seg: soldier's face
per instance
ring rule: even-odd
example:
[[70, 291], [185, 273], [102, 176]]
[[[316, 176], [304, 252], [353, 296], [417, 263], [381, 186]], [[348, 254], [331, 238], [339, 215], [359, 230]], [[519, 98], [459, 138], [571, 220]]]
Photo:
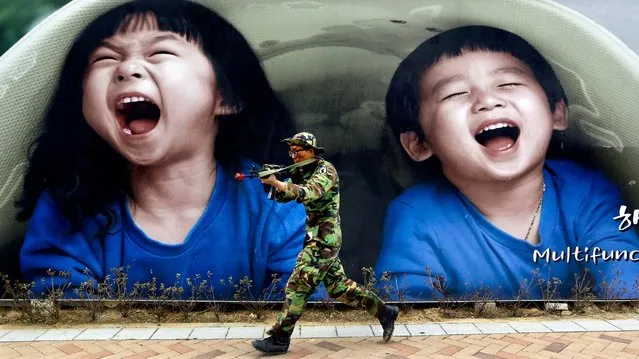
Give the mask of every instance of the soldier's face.
[[313, 156], [314, 152], [312, 149], [302, 148], [304, 147], [293, 145], [295, 146], [290, 146], [289, 150], [289, 154], [291, 157], [294, 163], [296, 163], [309, 159]]

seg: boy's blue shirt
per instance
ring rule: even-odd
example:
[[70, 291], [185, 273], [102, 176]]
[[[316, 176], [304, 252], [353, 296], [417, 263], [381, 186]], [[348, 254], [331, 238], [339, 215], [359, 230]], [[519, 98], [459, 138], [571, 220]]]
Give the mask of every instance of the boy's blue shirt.
[[176, 283], [176, 274], [180, 274], [178, 285], [184, 288], [186, 297], [191, 292], [186, 280], [199, 274], [203, 280], [207, 278], [207, 272], [212, 272], [211, 281], [215, 288], [215, 299], [233, 299], [233, 287], [219, 284], [220, 279], [227, 280], [231, 277], [236, 285], [242, 277], [247, 276], [252, 280], [251, 294], [254, 300], [271, 282], [274, 273], [280, 280], [278, 288], [283, 288], [294, 267], [295, 261], [304, 241], [306, 213], [303, 206], [296, 203], [281, 204], [268, 199], [261, 182], [257, 179], [235, 181], [223, 167], [218, 165], [216, 185], [204, 213], [188, 235], [184, 243], [176, 245], [163, 244], [147, 237], [133, 221], [124, 197], [120, 198], [110, 207], [118, 220], [115, 226], [106, 237], [99, 239], [93, 236], [98, 229], [98, 218], [89, 218], [84, 222], [81, 232], [69, 234], [69, 221], [64, 218], [47, 192], [43, 192], [33, 213], [21, 252], [21, 269], [25, 280], [36, 282], [35, 293], [46, 291], [48, 284], [40, 282], [43, 277], [48, 280], [47, 269], [71, 272], [70, 281], [75, 287], [87, 279], [83, 272], [87, 268], [99, 282], [107, 275], [113, 276], [112, 269], [129, 266], [128, 275], [129, 290], [136, 282], [145, 283], [156, 277], [158, 288], [161, 282], [170, 286]]
[[[549, 289], [553, 290], [556, 277], [560, 281], [555, 296], [561, 298], [570, 298], [575, 284], [575, 274], [582, 278], [587, 267], [589, 276], [593, 278], [597, 297], [636, 297], [638, 288], [634, 286], [639, 276], [639, 264], [632, 261], [603, 261], [600, 257], [595, 265], [592, 260], [578, 262], [573, 255], [570, 260], [547, 261], [539, 256], [536, 264], [532, 259], [536, 249], [542, 256], [547, 249], [558, 254], [580, 247], [582, 259], [587, 247], [591, 255], [594, 250], [625, 250], [627, 254], [639, 248], [639, 239], [636, 230], [619, 231], [620, 222], [613, 219], [623, 204], [619, 189], [601, 173], [567, 160], [546, 160], [543, 172], [546, 186], [540, 220], [540, 244], [533, 245], [508, 234], [491, 224], [463, 194], [444, 178], [419, 184], [407, 190], [392, 202], [387, 212], [381, 250], [376, 267], [377, 276], [388, 270], [394, 277], [393, 283], [406, 300], [433, 300], [440, 297], [440, 292], [433, 290], [432, 283], [443, 276], [445, 280], [443, 287], [447, 296], [470, 299], [474, 290], [486, 290], [501, 299], [516, 299], [523, 284], [528, 299], [542, 299], [542, 291], [539, 279], [544, 279], [543, 287], [551, 281]], [[612, 293], [605, 283], [614, 285], [619, 291]], [[428, 266], [431, 276], [426, 275]], [[639, 251], [634, 256], [639, 260]]]

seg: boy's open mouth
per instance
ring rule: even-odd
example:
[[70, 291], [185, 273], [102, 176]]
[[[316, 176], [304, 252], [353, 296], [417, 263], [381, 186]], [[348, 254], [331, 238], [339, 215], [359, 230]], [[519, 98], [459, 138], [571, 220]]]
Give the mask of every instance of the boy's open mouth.
[[480, 128], [475, 135], [475, 138], [478, 143], [487, 148], [494, 151], [504, 151], [513, 147], [517, 140], [520, 134], [520, 130], [514, 123], [508, 122], [497, 122], [484, 127]]
[[160, 108], [149, 99], [142, 96], [127, 96], [121, 98], [117, 101], [116, 108], [117, 119], [122, 130], [129, 135], [138, 135], [147, 133], [153, 130], [158, 123], [161, 113]]

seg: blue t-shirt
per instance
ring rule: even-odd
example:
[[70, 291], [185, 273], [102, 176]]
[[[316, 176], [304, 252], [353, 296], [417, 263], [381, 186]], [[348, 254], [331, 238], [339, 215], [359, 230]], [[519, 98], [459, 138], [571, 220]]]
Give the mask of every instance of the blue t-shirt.
[[183, 288], [185, 297], [190, 294], [190, 287], [187, 283], [187, 277], [193, 281], [200, 274], [200, 281], [207, 278], [207, 272], [211, 272], [211, 284], [215, 286], [215, 299], [233, 299], [234, 287], [220, 284], [220, 279], [227, 281], [231, 277], [236, 285], [245, 275], [252, 280], [248, 299], [257, 299], [261, 292], [271, 284], [273, 273], [280, 279], [279, 288], [283, 288], [294, 267], [297, 255], [301, 251], [305, 235], [305, 211], [303, 205], [295, 203], [281, 204], [267, 198], [261, 182], [257, 179], [235, 180], [223, 167], [218, 165], [216, 184], [206, 209], [183, 243], [175, 245], [163, 244], [148, 237], [134, 222], [124, 198], [119, 198], [110, 208], [115, 214], [118, 221], [113, 229], [103, 239], [93, 238], [98, 229], [98, 217], [85, 219], [81, 232], [69, 234], [70, 222], [58, 211], [52, 197], [44, 191], [33, 213], [21, 252], [21, 270], [26, 280], [36, 282], [36, 293], [45, 291], [49, 285], [48, 269], [71, 272], [70, 282], [76, 287], [87, 279], [83, 272], [86, 268], [97, 281], [101, 281], [108, 275], [113, 276], [112, 269], [129, 266], [127, 283], [130, 290], [136, 282], [149, 282], [155, 277], [158, 288], [162, 282], [170, 286], [176, 284], [176, 274], [180, 274], [177, 284]]
[[[489, 222], [467, 198], [444, 178], [417, 185], [407, 190], [392, 202], [387, 212], [382, 246], [376, 267], [377, 276], [388, 270], [392, 276], [395, 290], [408, 300], [433, 300], [441, 297], [442, 290], [449, 297], [472, 299], [472, 292], [492, 295], [501, 299], [515, 299], [521, 291], [526, 294], [526, 299], [542, 299], [542, 288], [554, 291], [555, 298], [571, 298], [577, 274], [581, 281], [586, 273], [591, 280], [597, 296], [605, 298], [618, 297], [637, 297], [635, 282], [639, 276], [639, 250], [639, 240], [635, 229], [620, 231], [618, 221], [612, 219], [618, 215], [622, 202], [619, 189], [601, 173], [566, 160], [547, 160], [543, 172], [546, 186], [540, 220], [540, 243], [533, 245], [506, 233]], [[620, 259], [626, 256], [627, 260], [606, 260], [598, 256], [596, 264], [592, 256], [606, 254], [607, 259], [614, 249], [626, 252], [616, 252]]]

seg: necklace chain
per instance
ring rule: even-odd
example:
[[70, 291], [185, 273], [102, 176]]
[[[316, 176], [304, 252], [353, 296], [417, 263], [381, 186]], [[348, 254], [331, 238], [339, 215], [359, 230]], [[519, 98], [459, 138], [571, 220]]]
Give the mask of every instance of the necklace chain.
[[546, 187], [545, 180], [543, 183], [542, 189], [542, 193], [537, 207], [532, 220], [529, 227], [525, 237], [524, 240], [527, 241], [533, 226], [534, 226], [535, 221], [539, 213], [541, 208]]

